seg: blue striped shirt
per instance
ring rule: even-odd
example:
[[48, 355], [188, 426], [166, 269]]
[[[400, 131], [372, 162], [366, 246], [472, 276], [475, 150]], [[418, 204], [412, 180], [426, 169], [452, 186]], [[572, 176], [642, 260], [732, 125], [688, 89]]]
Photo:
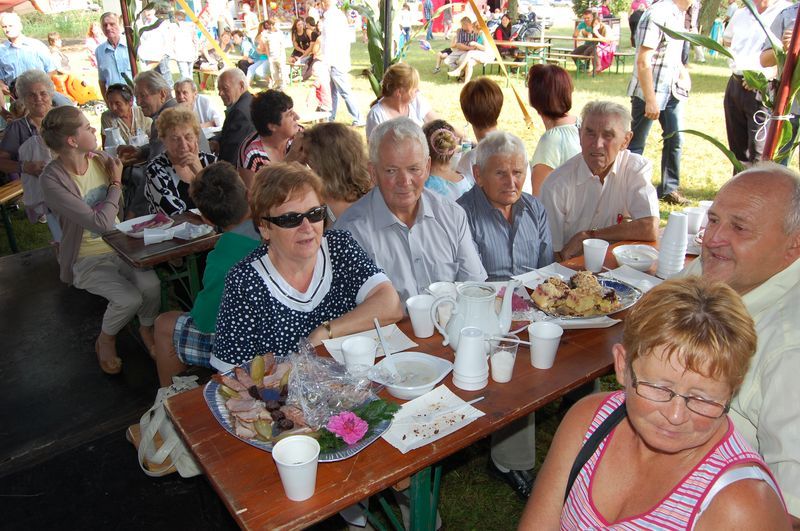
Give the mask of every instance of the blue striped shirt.
[[524, 192], [512, 207], [511, 223], [507, 221], [499, 209], [492, 206], [481, 187], [476, 185], [457, 200], [467, 213], [467, 219], [482, 262], [490, 280], [503, 280], [531, 269], [546, 266], [554, 261], [552, 242], [545, 209], [538, 199]]

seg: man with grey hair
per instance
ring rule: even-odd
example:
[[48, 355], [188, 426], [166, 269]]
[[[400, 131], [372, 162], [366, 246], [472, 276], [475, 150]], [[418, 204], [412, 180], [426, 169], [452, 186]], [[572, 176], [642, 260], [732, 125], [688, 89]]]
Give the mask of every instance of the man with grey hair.
[[546, 210], [551, 232], [553, 246], [558, 260], [565, 260], [581, 254], [583, 239], [598, 238], [610, 241], [631, 240], [656, 241], [658, 233], [659, 212], [656, 191], [651, 182], [652, 164], [641, 156], [630, 152], [627, 148], [632, 136], [629, 111], [621, 105], [606, 101], [594, 101], [583, 108], [580, 132], [581, 152], [553, 171], [541, 188], [541, 198]]
[[376, 264], [383, 268], [404, 301], [409, 297], [421, 293], [430, 284], [437, 281], [457, 281], [484, 280], [486, 275], [473, 241], [465, 213], [460, 206], [423, 187], [429, 175], [430, 161], [427, 141], [420, 127], [408, 118], [397, 118], [378, 125], [369, 138], [369, 172], [376, 186], [348, 209], [337, 221], [334, 228], [348, 230]]
[[238, 68], [231, 68], [223, 71], [218, 78], [217, 85], [219, 96], [226, 107], [225, 118], [221, 132], [212, 139], [214, 151], [218, 153], [219, 160], [224, 160], [236, 165], [238, 161], [238, 151], [241, 143], [255, 131], [251, 118], [250, 109], [253, 97], [249, 91], [245, 74]]
[[730, 416], [737, 430], [762, 455], [778, 482], [795, 528], [800, 525], [800, 388], [796, 381], [800, 368], [800, 233], [800, 174], [771, 162], [762, 162], [735, 176], [719, 190], [708, 212], [708, 224], [704, 233], [700, 258], [694, 261], [682, 272], [686, 275], [701, 275], [707, 280], [724, 282], [740, 294], [755, 324], [758, 339], [757, 348], [741, 387], [730, 403]]
[[[136, 100], [144, 115], [153, 119], [149, 136], [149, 144], [138, 149], [131, 146], [123, 146], [117, 149], [117, 153], [125, 162], [148, 161], [161, 154], [164, 150], [163, 142], [158, 135], [157, 122], [158, 118], [164, 110], [178, 105], [177, 101], [172, 97], [172, 91], [161, 73], [155, 70], [148, 70], [138, 73], [134, 80], [134, 93]], [[208, 141], [204, 135], [200, 135], [198, 142], [200, 151], [210, 152]]]
[[210, 98], [204, 95], [198, 93], [197, 86], [193, 79], [185, 78], [174, 83], [175, 98], [178, 103], [193, 111], [197, 116], [201, 128], [222, 127], [224, 120], [222, 112], [214, 106]]
[[127, 45], [122, 36], [119, 17], [116, 13], [108, 12], [101, 14], [100, 22], [102, 30], [107, 40], [95, 48], [95, 54], [98, 71], [98, 82], [104, 100], [107, 86], [120, 83], [127, 84], [126, 77], [129, 81], [133, 77]]
[[[506, 280], [514, 275], [551, 264], [553, 260], [553, 250], [545, 209], [536, 198], [522, 191], [526, 178], [527, 158], [524, 145], [518, 137], [506, 132], [496, 131], [483, 138], [476, 148], [476, 164], [472, 167], [476, 185], [457, 200], [466, 212], [473, 238], [490, 280]], [[535, 418], [532, 414], [515, 422], [492, 436], [491, 456], [488, 468], [489, 472], [508, 483], [524, 501], [531, 493], [533, 478], [529, 471], [535, 467]]]
[[472, 236], [490, 280], [504, 280], [532, 269], [542, 267], [553, 262], [553, 249], [545, 209], [538, 199], [522, 191], [526, 177], [527, 158], [524, 145], [518, 137], [506, 132], [497, 131], [489, 134], [476, 147], [476, 164], [472, 167], [476, 185], [457, 200], [466, 212]]
[[22, 32], [23, 26], [20, 18], [15, 12], [0, 13], [0, 25], [7, 39], [0, 46], [0, 89], [7, 94], [9, 92], [8, 87], [19, 75], [26, 71], [34, 69], [41, 70], [48, 73], [55, 71], [56, 67], [46, 45], [40, 41], [26, 36]]

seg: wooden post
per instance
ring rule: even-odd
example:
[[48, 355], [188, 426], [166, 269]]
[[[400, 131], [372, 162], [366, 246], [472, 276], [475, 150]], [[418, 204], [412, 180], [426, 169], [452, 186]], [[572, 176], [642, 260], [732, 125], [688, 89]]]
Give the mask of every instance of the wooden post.
[[[780, 81], [776, 94], [775, 103], [772, 113], [773, 116], [779, 116], [784, 115], [785, 111], [790, 107], [791, 85], [792, 79], [797, 63], [798, 53], [800, 53], [800, 16], [798, 16], [795, 21], [791, 43], [787, 51], [785, 62]], [[775, 154], [783, 125], [783, 121], [776, 120], [772, 120], [769, 124], [762, 157], [763, 160], [772, 160]]]
[[138, 67], [134, 48], [133, 29], [129, 14], [127, 2], [129, 0], [120, 0], [121, 14], [130, 64], [131, 66], [131, 71], [134, 78], [138, 73]]

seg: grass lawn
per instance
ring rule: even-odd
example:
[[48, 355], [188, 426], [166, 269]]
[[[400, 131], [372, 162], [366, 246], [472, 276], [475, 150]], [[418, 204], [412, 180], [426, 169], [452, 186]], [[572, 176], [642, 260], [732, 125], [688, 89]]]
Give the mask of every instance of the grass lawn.
[[[447, 527], [451, 529], [513, 529], [517, 524], [523, 505], [510, 490], [484, 473], [488, 454], [488, 441], [483, 441], [444, 461], [445, 473], [442, 485], [441, 513]], [[703, 131], [725, 142], [725, 131], [722, 104], [724, 89], [730, 72], [725, 61], [707, 57], [707, 64], [691, 64], [693, 88], [689, 101], [684, 105], [684, 127]], [[682, 159], [682, 187], [687, 197], [695, 201], [713, 198], [716, 191], [731, 176], [731, 168], [724, 156], [708, 143], [690, 135], [685, 135]], [[418, 68], [422, 78], [421, 89], [439, 115], [460, 131], [466, 126], [458, 101], [460, 86], [443, 73], [432, 75], [435, 58], [434, 51], [425, 52], [415, 45], [409, 49], [407, 61]], [[598, 99], [608, 99], [630, 106], [629, 98], [625, 95], [632, 68], [630, 58], [624, 73], [614, 74], [614, 67], [594, 78], [584, 75], [575, 80], [576, 88], [573, 99], [573, 111], [577, 115], [585, 103]], [[506, 99], [499, 126], [523, 138], [530, 155], [544, 130], [541, 120], [533, 115], [533, 128], [526, 128], [512, 91], [500, 76], [493, 76], [503, 88]], [[370, 65], [366, 48], [360, 41], [353, 48], [353, 87], [363, 118], [373, 97], [367, 78], [357, 75]], [[537, 413], [537, 458], [541, 463], [560, 419], [558, 404], [554, 403]], [[22, 250], [46, 246], [50, 235], [45, 225], [30, 225], [19, 211], [14, 216], [15, 230]], [[660, 126], [654, 125], [644, 154], [655, 162], [660, 160]], [[304, 109], [311, 89], [301, 85], [292, 85], [286, 91], [294, 97], [296, 110]], [[527, 95], [523, 80], [513, 77], [511, 83], [516, 86], [527, 107]], [[10, 253], [7, 240], [4, 236], [0, 241], [0, 256]], [[350, 120], [344, 105], [341, 101], [338, 119], [346, 122]], [[552, 28], [550, 34], [571, 34], [570, 27]], [[440, 35], [432, 44], [437, 51], [447, 45]], [[660, 179], [659, 163], [655, 163], [653, 182], [658, 183]], [[623, 24], [622, 43], [629, 42], [627, 25]], [[613, 386], [613, 379], [609, 377], [602, 380], [605, 388]], [[662, 205], [662, 219], [669, 211]]]

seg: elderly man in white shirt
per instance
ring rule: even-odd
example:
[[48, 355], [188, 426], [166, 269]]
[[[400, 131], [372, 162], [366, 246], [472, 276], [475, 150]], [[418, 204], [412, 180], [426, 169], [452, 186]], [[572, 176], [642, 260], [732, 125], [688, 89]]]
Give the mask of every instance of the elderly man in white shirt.
[[582, 254], [582, 241], [588, 238], [598, 238], [610, 241], [631, 240], [656, 241], [658, 232], [659, 212], [656, 191], [651, 182], [652, 164], [642, 156], [634, 154], [626, 149], [632, 137], [630, 128], [631, 116], [627, 108], [614, 102], [596, 101], [588, 104], [583, 108], [580, 132], [581, 152], [553, 171], [542, 186], [541, 198], [547, 212], [556, 259], [563, 260]]
[[335, 223], [334, 228], [348, 230], [376, 264], [384, 270], [404, 301], [409, 297], [421, 293], [430, 284], [437, 281], [456, 281], [485, 280], [487, 275], [474, 244], [465, 212], [459, 205], [425, 188], [424, 184], [429, 175], [430, 161], [428, 143], [420, 127], [408, 118], [397, 118], [379, 124], [372, 133], [369, 144], [369, 171], [376, 186], [344, 212]]
[[731, 402], [730, 416], [736, 428], [763, 457], [778, 481], [795, 530], [800, 526], [800, 387], [796, 382], [800, 371], [800, 243], [800, 174], [771, 162], [762, 162], [734, 177], [720, 189], [708, 213], [708, 222], [703, 239], [701, 256], [684, 270], [684, 275], [701, 275], [708, 280], [725, 282], [740, 294], [755, 324], [758, 338], [757, 349], [741, 387]]
[[211, 99], [207, 96], [198, 93], [197, 86], [193, 80], [188, 78], [178, 80], [174, 85], [175, 98], [178, 103], [188, 108], [196, 113], [201, 129], [216, 127], [221, 128], [224, 122], [224, 116], [219, 108], [215, 107]]

